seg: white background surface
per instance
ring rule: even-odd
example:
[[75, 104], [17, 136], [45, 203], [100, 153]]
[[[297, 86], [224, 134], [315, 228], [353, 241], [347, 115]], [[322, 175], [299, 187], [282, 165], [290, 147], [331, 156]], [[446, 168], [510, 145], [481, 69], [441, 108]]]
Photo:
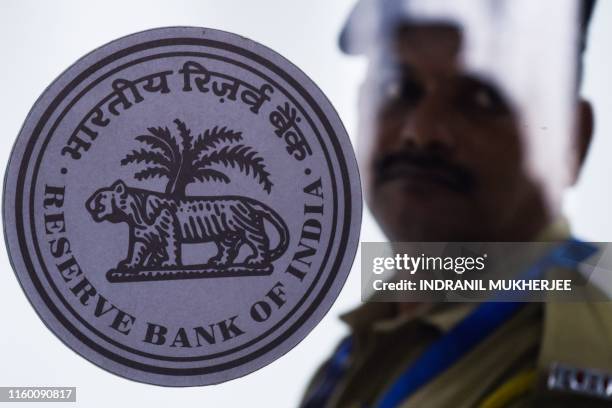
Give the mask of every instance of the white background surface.
[[[40, 94], [66, 67], [91, 50], [112, 40], [131, 33], [159, 26], [190, 25], [222, 29], [246, 36], [279, 52], [299, 67], [317, 83], [335, 106], [351, 135], [355, 135], [357, 86], [365, 68], [362, 60], [344, 57], [337, 49], [337, 34], [354, 0], [162, 1], [14, 1], [0, 0], [0, 115], [3, 125], [0, 135], [0, 166], [6, 167], [11, 147], [30, 108]], [[251, 375], [217, 386], [190, 388], [165, 388], [136, 383], [105, 372], [69, 350], [45, 327], [27, 301], [10, 267], [4, 244], [0, 255], [0, 386], [77, 386], [78, 407], [135, 406], [164, 407], [170, 406], [227, 407], [254, 406], [291, 407], [296, 405], [308, 379], [346, 330], [336, 316], [359, 303], [359, 253], [344, 290], [331, 311], [307, 338], [281, 359]], [[608, 158], [612, 150], [612, 88], [610, 82], [612, 23], [612, 2], [600, 0], [593, 22], [587, 55], [584, 92], [594, 103], [597, 120], [594, 145], [579, 185], [570, 195], [566, 208], [575, 230], [580, 236], [603, 241], [612, 241], [612, 181], [612, 163]], [[383, 240], [367, 212], [365, 212], [361, 241]]]

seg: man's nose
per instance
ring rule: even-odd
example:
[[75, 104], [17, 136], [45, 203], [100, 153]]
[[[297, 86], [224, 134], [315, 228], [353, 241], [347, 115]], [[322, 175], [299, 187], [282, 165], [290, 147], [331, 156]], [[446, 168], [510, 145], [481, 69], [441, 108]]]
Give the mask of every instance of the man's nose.
[[401, 141], [404, 146], [420, 149], [448, 153], [454, 151], [456, 146], [456, 139], [449, 125], [451, 115], [444, 103], [438, 97], [427, 97], [422, 99], [418, 105], [403, 119], [400, 135]]

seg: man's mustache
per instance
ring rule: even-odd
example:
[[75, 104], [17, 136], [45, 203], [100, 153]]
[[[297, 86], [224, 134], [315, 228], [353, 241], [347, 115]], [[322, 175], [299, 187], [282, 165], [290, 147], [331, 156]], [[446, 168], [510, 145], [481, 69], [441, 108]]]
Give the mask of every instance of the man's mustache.
[[467, 193], [474, 189], [476, 182], [475, 175], [465, 167], [452, 162], [439, 154], [429, 152], [409, 150], [400, 151], [383, 155], [374, 162], [375, 183], [379, 185], [392, 180], [402, 178], [422, 178], [430, 182], [443, 185], [454, 191], [458, 192]]

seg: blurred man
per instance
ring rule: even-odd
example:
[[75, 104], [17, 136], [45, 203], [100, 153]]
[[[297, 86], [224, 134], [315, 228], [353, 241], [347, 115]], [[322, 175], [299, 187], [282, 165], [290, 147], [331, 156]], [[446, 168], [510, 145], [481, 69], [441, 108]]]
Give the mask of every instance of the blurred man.
[[[538, 175], [527, 162], [535, 157], [533, 140], [538, 134], [523, 112], [533, 106], [519, 106], [520, 98], [511, 98], [512, 89], [465, 69], [466, 32], [462, 27], [437, 19], [418, 20], [401, 14], [397, 0], [361, 0], [351, 14], [339, 41], [344, 53], [367, 55], [369, 64], [367, 75], [360, 92], [360, 159], [367, 204], [389, 241], [491, 242], [508, 241], [564, 241], [571, 235], [560, 214], [560, 195], [551, 194], [546, 184], [564, 170], [574, 182], [588, 150], [593, 128], [592, 110], [588, 102], [578, 96], [582, 53], [594, 1], [580, 1], [578, 22], [579, 54], [574, 76], [571, 86], [572, 125], [568, 132], [571, 157], [562, 170], [550, 169]], [[612, 307], [607, 303], [533, 303], [510, 309], [515, 306], [466, 304], [368, 303], [342, 317], [352, 331], [315, 375], [305, 395], [302, 407], [565, 407], [612, 406]], [[561, 155], [562, 135], [558, 134], [543, 155]], [[487, 316], [501, 320], [489, 330]], [[499, 7], [503, 2], [489, 2], [490, 7]], [[538, 21], [547, 25], [545, 14]]]

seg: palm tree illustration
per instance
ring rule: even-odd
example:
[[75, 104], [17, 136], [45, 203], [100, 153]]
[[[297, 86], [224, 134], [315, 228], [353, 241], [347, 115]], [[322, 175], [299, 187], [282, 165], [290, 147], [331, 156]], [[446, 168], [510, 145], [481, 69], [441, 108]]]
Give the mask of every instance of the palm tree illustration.
[[145, 168], [135, 173], [134, 177], [139, 181], [157, 177], [166, 177], [168, 181], [166, 186], [165, 193], [181, 197], [185, 197], [187, 184], [198, 182], [215, 182], [230, 183], [230, 177], [218, 168], [237, 168], [247, 175], [252, 175], [265, 191], [270, 193], [273, 184], [263, 162], [263, 158], [259, 157], [257, 152], [249, 146], [239, 143], [243, 140], [242, 133], [218, 126], [208, 129], [194, 137], [186, 124], [178, 119], [174, 119], [178, 133], [178, 137], [172, 135], [168, 127], [151, 127], [147, 129], [149, 133], [136, 136], [135, 139], [146, 146], [138, 150], [133, 150], [121, 160], [121, 165], [136, 164], [146, 164]]

